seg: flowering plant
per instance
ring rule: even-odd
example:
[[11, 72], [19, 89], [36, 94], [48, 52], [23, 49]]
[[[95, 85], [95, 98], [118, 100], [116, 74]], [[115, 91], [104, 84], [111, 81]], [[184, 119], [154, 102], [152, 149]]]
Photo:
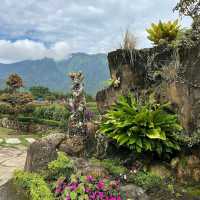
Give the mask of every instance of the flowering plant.
[[79, 200], [77, 199], [86, 200], [122, 200], [127, 198], [124, 198], [122, 193], [120, 190], [120, 182], [118, 181], [111, 181], [107, 179], [95, 179], [91, 176], [80, 176], [78, 179], [75, 175], [71, 177], [71, 181], [70, 183], [66, 183], [66, 181], [62, 179], [58, 180], [57, 185], [55, 191], [55, 195], [61, 197], [61, 199], [66, 200]]

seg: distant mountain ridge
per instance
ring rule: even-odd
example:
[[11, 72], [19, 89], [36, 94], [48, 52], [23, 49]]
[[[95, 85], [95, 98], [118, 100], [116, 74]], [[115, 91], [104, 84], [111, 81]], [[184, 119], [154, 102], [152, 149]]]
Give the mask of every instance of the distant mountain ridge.
[[109, 70], [107, 60], [107, 54], [91, 54], [91, 55], [83, 53], [76, 53], [71, 55], [68, 59], [64, 60], [58, 61], [48, 58], [37, 60], [27, 60], [15, 63], [9, 64], [0, 64], [0, 88], [3, 88], [5, 85], [5, 81], [10, 74], [15, 73], [19, 74], [23, 78], [26, 87], [30, 87], [34, 85], [39, 85], [43, 86], [48, 87], [53, 90], [66, 91], [70, 91], [71, 82], [67, 75], [70, 71], [82, 71], [85, 77], [85, 84], [86, 92], [90, 94], [95, 95], [96, 92], [103, 87], [103, 82], [109, 79]]

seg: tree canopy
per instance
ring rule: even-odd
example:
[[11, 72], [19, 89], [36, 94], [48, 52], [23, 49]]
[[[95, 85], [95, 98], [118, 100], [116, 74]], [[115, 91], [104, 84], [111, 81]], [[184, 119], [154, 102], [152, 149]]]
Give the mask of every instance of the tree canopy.
[[13, 92], [22, 87], [23, 87], [23, 81], [21, 77], [17, 74], [11, 74], [8, 78], [6, 82], [7, 85], [12, 92]]
[[195, 18], [200, 16], [200, 1], [198, 0], [180, 0], [180, 2], [176, 5], [177, 6], [173, 9], [179, 11], [180, 14], [183, 15], [192, 17], [194, 20]]

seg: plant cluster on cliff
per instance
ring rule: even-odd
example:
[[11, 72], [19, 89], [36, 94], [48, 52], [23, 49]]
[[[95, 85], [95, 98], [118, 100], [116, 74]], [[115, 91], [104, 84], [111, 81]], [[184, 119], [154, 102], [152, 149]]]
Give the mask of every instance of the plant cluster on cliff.
[[168, 44], [175, 40], [176, 40], [177, 36], [180, 31], [180, 26], [178, 22], [178, 20], [174, 21], [172, 21], [164, 22], [159, 21], [159, 23], [157, 24], [152, 23], [150, 28], [145, 30], [147, 31], [149, 35], [148, 34], [148, 39], [154, 43], [156, 45], [164, 44]]
[[121, 45], [121, 48], [127, 50], [131, 50], [135, 49], [137, 44], [137, 40], [134, 34], [132, 33], [127, 29], [124, 35], [123, 41]]
[[160, 105], [151, 97], [146, 101], [142, 103], [136, 100], [131, 94], [127, 96], [121, 96], [119, 99], [112, 107], [104, 116], [103, 120], [100, 126], [99, 132], [103, 133], [116, 141], [120, 145], [124, 145], [133, 150], [139, 153], [144, 152], [155, 152], [160, 155], [164, 155], [172, 153], [174, 151], [180, 150], [180, 147], [178, 143], [175, 139], [174, 134], [182, 130], [182, 127], [179, 125], [178, 120], [176, 115], [167, 113], [166, 109], [168, 106], [168, 104], [164, 104]]

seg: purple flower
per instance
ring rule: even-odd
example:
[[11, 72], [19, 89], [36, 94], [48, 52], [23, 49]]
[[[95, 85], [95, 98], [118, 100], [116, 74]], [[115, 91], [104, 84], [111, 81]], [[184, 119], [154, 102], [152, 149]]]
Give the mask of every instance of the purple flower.
[[68, 194], [65, 200], [71, 200], [70, 196]]
[[96, 200], [96, 192], [92, 192], [91, 196], [90, 194], [90, 199], [92, 200]]
[[89, 188], [85, 188], [85, 192], [88, 193], [92, 192], [91, 191], [91, 189]]
[[102, 200], [104, 197], [104, 193], [103, 192], [99, 192], [98, 195], [98, 197]]
[[94, 180], [92, 176], [90, 175], [86, 177], [86, 179], [88, 182], [92, 182]]
[[90, 121], [94, 116], [94, 113], [91, 111], [87, 109], [86, 109], [84, 114], [86, 121]]
[[100, 180], [97, 185], [97, 189], [102, 190], [103, 190], [105, 185], [103, 181], [101, 180]]
[[71, 183], [69, 186], [70, 190], [73, 191], [77, 189], [78, 185], [77, 183]]

